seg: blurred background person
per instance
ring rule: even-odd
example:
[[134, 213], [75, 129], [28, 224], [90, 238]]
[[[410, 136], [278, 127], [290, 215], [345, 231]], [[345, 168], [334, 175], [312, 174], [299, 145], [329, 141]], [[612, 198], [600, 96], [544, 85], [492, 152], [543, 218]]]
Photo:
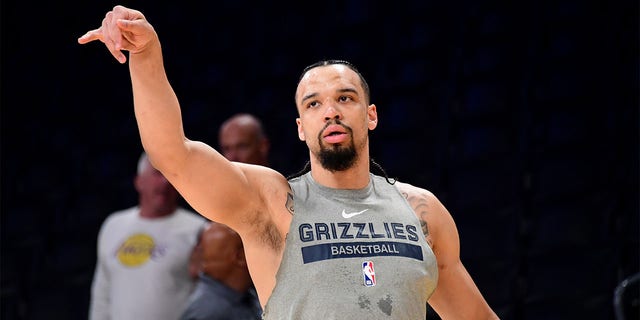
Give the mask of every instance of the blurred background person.
[[220, 151], [228, 160], [252, 164], [267, 166], [269, 165], [269, 160], [270, 142], [264, 130], [261, 120], [255, 116], [247, 113], [240, 113], [232, 116], [222, 123], [219, 130], [218, 141]]
[[[202, 233], [197, 251], [197, 256], [200, 260], [199, 281], [196, 289], [189, 300], [189, 306], [182, 316], [181, 320], [261, 319], [262, 310], [246, 265], [242, 241], [236, 232], [222, 224], [212, 222], [210, 226]], [[253, 115], [245, 113], [240, 113], [232, 116], [222, 123], [219, 129], [218, 141], [220, 152], [231, 161], [268, 166], [269, 160], [270, 142], [266, 135], [261, 121]]]
[[122, 320], [159, 319], [176, 320], [186, 307], [187, 300], [195, 286], [197, 275], [190, 271], [190, 265], [199, 234], [206, 225], [207, 220], [198, 214], [179, 206], [179, 194], [161, 173], [152, 166], [144, 152], [139, 159], [134, 185], [139, 195], [139, 202], [136, 206], [112, 213], [103, 223], [99, 231], [97, 249], [97, 262], [92, 285], [89, 312], [89, 320], [115, 319]]
[[189, 300], [189, 305], [180, 319], [185, 320], [248, 320], [261, 319], [262, 310], [246, 264], [243, 245], [240, 236], [230, 228], [223, 224], [211, 222], [201, 235], [200, 239], [202, 244], [200, 248], [202, 260], [200, 277], [196, 288]]

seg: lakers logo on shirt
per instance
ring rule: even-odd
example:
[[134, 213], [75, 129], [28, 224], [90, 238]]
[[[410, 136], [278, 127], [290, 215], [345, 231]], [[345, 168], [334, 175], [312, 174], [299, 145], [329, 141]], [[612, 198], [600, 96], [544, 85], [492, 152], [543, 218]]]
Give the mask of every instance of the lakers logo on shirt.
[[155, 247], [154, 239], [150, 236], [146, 234], [134, 234], [127, 239], [120, 247], [117, 251], [117, 259], [124, 265], [130, 267], [136, 267], [145, 264], [153, 255]]

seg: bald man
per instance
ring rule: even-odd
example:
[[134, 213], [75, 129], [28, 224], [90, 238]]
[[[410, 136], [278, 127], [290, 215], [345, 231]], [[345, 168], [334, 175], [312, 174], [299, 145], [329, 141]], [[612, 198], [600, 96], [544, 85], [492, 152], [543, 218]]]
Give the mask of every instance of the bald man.
[[[197, 249], [200, 262], [199, 281], [196, 289], [189, 300], [189, 306], [180, 320], [213, 320], [232, 319], [236, 320], [255, 319], [260, 319], [262, 310], [246, 264], [242, 241], [237, 233], [223, 224], [213, 222], [202, 233]], [[251, 114], [241, 113], [232, 116], [222, 123], [219, 130], [219, 148], [221, 152], [228, 160], [233, 161], [267, 166], [270, 144], [260, 120]]]
[[270, 147], [270, 143], [263, 129], [261, 121], [253, 115], [245, 113], [241, 113], [233, 116], [228, 119], [220, 126], [219, 133], [219, 147], [220, 151], [228, 160], [238, 162], [261, 165], [267, 166]]

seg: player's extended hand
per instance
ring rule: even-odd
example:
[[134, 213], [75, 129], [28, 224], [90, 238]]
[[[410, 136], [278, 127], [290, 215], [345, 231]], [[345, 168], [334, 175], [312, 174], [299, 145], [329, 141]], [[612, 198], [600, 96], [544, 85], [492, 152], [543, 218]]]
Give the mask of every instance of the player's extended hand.
[[143, 52], [153, 41], [157, 41], [157, 35], [154, 29], [141, 12], [118, 5], [108, 12], [103, 20], [100, 28], [89, 31], [77, 39], [79, 44], [85, 44], [95, 40], [99, 40], [104, 43], [113, 56], [121, 63], [125, 63], [127, 59], [122, 50], [126, 50], [133, 54]]

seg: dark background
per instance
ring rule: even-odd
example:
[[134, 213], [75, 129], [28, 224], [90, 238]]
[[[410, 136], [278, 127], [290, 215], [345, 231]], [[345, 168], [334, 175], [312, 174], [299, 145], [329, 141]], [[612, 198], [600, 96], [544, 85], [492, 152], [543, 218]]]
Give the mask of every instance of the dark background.
[[[639, 207], [638, 2], [565, 0], [517, 2], [481, 1], [321, 1], [306, 3], [227, 1], [164, 3], [153, 1], [126, 1], [121, 3], [142, 11], [158, 31], [163, 45], [167, 72], [181, 102], [187, 136], [216, 145], [218, 124], [235, 112], [252, 112], [263, 119], [273, 145], [272, 166], [286, 175], [300, 169], [309, 155], [304, 144], [297, 140], [293, 94], [302, 67], [323, 58], [350, 59], [368, 79], [381, 121], [371, 136], [371, 154], [393, 176], [433, 191], [451, 212], [460, 231], [462, 260], [486, 298], [502, 319], [614, 319], [613, 295], [619, 282], [639, 272]], [[101, 222], [111, 212], [137, 203], [132, 181], [141, 147], [133, 114], [128, 68], [116, 62], [102, 44], [77, 45], [76, 38], [99, 25], [105, 13], [116, 4], [102, 1], [56, 2], [2, 1], [1, 186], [1, 319], [86, 319], [95, 255], [96, 237]], [[638, 284], [629, 287], [622, 299], [628, 318], [638, 317]]]

